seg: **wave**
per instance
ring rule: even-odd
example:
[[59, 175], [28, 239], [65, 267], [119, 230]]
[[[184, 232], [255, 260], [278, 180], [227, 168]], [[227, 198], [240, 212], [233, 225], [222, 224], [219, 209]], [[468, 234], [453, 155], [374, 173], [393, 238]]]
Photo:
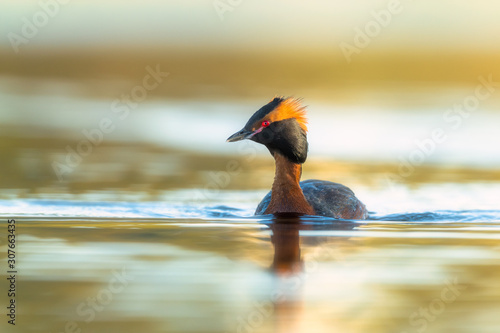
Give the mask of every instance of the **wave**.
[[[0, 200], [0, 216], [78, 217], [127, 218], [170, 218], [181, 219], [188, 218], [209, 219], [252, 218], [254, 213], [254, 207], [244, 203], [240, 206], [218, 205], [175, 204], [160, 202], [98, 202], [63, 200], [45, 200], [28, 199], [24, 200]], [[369, 221], [431, 222], [500, 222], [500, 210], [462, 210], [458, 211], [448, 210], [439, 210], [426, 212], [409, 212], [385, 214], [379, 214], [370, 211]], [[318, 224], [330, 222], [335, 219], [316, 216], [305, 219], [306, 223]], [[268, 217], [258, 217], [268, 221]]]

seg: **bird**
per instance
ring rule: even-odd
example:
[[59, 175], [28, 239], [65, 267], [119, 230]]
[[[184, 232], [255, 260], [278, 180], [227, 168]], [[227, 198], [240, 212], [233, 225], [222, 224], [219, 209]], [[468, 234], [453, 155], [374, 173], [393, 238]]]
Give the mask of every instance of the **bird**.
[[226, 142], [235, 142], [243, 140], [250, 140], [266, 146], [275, 160], [275, 175], [271, 190], [256, 207], [255, 215], [265, 215], [272, 214], [276, 216], [291, 214], [324, 216], [339, 219], [351, 219], [362, 220], [368, 218], [368, 212], [364, 204], [355, 196], [354, 192], [347, 187], [338, 183], [322, 180], [313, 179], [300, 181], [302, 173], [302, 165], [306, 162], [308, 151], [307, 130], [307, 111], [300, 98], [276, 96], [270, 102], [263, 106], [253, 114], [242, 129], [229, 137]]

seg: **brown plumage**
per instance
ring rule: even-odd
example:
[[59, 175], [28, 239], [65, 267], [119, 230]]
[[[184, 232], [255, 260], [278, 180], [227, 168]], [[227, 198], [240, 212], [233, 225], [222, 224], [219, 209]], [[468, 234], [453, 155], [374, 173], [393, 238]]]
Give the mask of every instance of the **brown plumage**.
[[306, 161], [308, 152], [306, 111], [298, 99], [276, 97], [256, 112], [249, 120], [243, 129], [229, 137], [227, 141], [232, 142], [248, 139], [265, 145], [274, 157], [276, 168], [274, 182], [271, 190], [257, 207], [255, 215], [289, 213], [327, 216], [345, 219], [366, 219], [368, 214], [364, 204], [359, 201], [350, 189], [340, 184], [318, 180], [309, 180], [301, 182], [302, 164]]
[[299, 183], [300, 181], [302, 170], [302, 165], [290, 162], [288, 159], [280, 154], [274, 154], [276, 167], [274, 181], [272, 187], [272, 195], [269, 204], [264, 213], [265, 214], [290, 213], [290, 212], [311, 215], [315, 215], [315, 211], [305, 198]]

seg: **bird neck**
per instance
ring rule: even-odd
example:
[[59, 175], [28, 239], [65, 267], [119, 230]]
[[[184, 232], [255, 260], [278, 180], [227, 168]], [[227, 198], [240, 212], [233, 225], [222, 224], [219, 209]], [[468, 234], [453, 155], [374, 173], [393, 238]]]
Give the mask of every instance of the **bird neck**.
[[310, 205], [305, 198], [299, 183], [301, 178], [302, 168], [301, 164], [294, 163], [284, 156], [278, 153], [274, 153], [275, 163], [275, 176], [272, 188], [271, 200], [264, 214], [289, 213], [294, 213], [314, 215], [315, 214], [314, 210]]

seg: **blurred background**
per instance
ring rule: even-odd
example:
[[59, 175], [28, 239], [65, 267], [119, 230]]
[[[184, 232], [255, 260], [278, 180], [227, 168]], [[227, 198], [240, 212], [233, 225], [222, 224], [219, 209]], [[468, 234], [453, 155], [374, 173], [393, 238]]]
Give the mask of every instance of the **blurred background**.
[[[500, 261], [498, 199], [500, 195], [500, 81], [500, 2], [492, 0], [387, 0], [325, 1], [201, 0], [135, 1], [1, 0], [0, 9], [0, 216], [17, 219], [19, 246], [18, 324], [12, 332], [140, 332], [333, 332], [498, 332]], [[276, 95], [301, 97], [309, 112], [309, 156], [302, 176], [339, 182], [350, 187], [369, 209], [371, 221], [350, 223], [312, 217], [299, 223], [276, 223], [269, 217], [251, 217], [260, 199], [271, 188], [275, 164], [265, 148], [252, 142], [226, 143], [227, 137], [242, 128], [251, 115]], [[118, 271], [132, 275], [129, 284], [90, 319], [77, 310], [96, 297], [102, 300]], [[7, 263], [7, 228], [0, 232], [0, 260]], [[451, 281], [460, 290], [455, 301], [441, 300]], [[273, 294], [283, 289], [287, 299], [278, 302]], [[271, 308], [265, 318], [258, 319], [262, 307]], [[280, 253], [285, 255], [283, 270], [278, 269]], [[437, 316], [422, 318], [422, 308]]]
[[[500, 72], [498, 33], [500, 4], [494, 1], [363, 1], [348, 3], [341, 1], [144, 1], [3, 1], [0, 5], [0, 133], [1, 139], [0, 194], [2, 198], [63, 196], [91, 191], [119, 195], [127, 191], [144, 193], [149, 200], [159, 199], [158, 190], [204, 187], [208, 172], [223, 170], [229, 159], [247, 157], [240, 145], [224, 143], [226, 138], [244, 125], [250, 115], [276, 95], [302, 97], [309, 107], [310, 129], [310, 158], [305, 170], [305, 177], [316, 176], [315, 170], [322, 170], [327, 179], [352, 182], [383, 188], [392, 182], [411, 183], [422, 181], [490, 181], [499, 179], [500, 155], [495, 143], [500, 139], [497, 125], [500, 120]], [[274, 168], [266, 150], [253, 144], [258, 158], [241, 164], [246, 175], [232, 179], [227, 188], [269, 189]], [[477, 87], [489, 81], [490, 86], [479, 88], [484, 97], [475, 98]], [[106, 133], [100, 131], [101, 120], [110, 127]], [[432, 138], [436, 129], [441, 133], [439, 143]]]

